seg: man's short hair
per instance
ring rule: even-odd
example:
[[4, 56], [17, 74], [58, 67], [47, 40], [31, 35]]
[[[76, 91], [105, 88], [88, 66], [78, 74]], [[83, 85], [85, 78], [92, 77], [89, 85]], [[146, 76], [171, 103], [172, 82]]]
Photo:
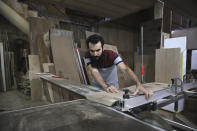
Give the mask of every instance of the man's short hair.
[[104, 44], [104, 40], [102, 36], [95, 34], [90, 36], [89, 36], [86, 41], [87, 46], [89, 49], [89, 43], [91, 43], [95, 45], [96, 44], [100, 41], [103, 48]]

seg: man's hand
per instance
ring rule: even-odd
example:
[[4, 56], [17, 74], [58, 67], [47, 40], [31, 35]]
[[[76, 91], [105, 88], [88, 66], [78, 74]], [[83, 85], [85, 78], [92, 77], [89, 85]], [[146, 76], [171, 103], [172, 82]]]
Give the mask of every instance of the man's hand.
[[145, 95], [147, 100], [154, 94], [152, 92], [145, 89], [142, 84], [138, 84], [136, 89], [134, 93], [130, 94], [134, 96], [138, 94], [139, 90], [141, 90]]
[[111, 85], [106, 88], [104, 90], [109, 93], [118, 93], [118, 92], [117, 88], [112, 85]]
[[145, 92], [144, 92], [146, 96], [147, 101], [153, 94], [151, 91], [147, 91]]

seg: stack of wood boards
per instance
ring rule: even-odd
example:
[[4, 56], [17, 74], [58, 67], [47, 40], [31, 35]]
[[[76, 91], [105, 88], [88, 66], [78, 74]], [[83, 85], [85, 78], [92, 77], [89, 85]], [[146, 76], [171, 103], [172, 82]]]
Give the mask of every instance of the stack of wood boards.
[[156, 56], [155, 73], [155, 82], [168, 83], [168, 84], [171, 83], [171, 79], [176, 77], [181, 78], [182, 60], [182, 56], [180, 52], [182, 50], [179, 48], [170, 48], [168, 49], [157, 49], [156, 52]]
[[[46, 72], [50, 72], [60, 77], [63, 77], [69, 81], [72, 81], [76, 83], [81, 83], [85, 84], [86, 79], [82, 69], [83, 69], [82, 65], [80, 61], [81, 59], [75, 47], [74, 48], [73, 32], [65, 30], [53, 29], [51, 29], [49, 33], [45, 34], [44, 37], [41, 34], [38, 38], [39, 42], [40, 54], [41, 55], [36, 58], [37, 63], [33, 65], [35, 66], [30, 68], [30, 81], [32, 76], [34, 77], [35, 73], [38, 73], [43, 71]], [[66, 101], [75, 99], [75, 95], [66, 91], [62, 89], [58, 89], [58, 87], [53, 86], [49, 84], [45, 85], [48, 87], [44, 90], [40, 91], [40, 89], [33, 87], [33, 82], [36, 80], [32, 80], [34, 81], [31, 81], [31, 89], [35, 89], [36, 90], [32, 90], [33, 95], [32, 96], [34, 100], [36, 97], [36, 92], [40, 92], [42, 93], [38, 93], [37, 98], [41, 98], [40, 94], [43, 94], [42, 98], [46, 98], [49, 102], [55, 102]], [[33, 63], [30, 63], [31, 67]], [[41, 62], [42, 66], [39, 66]], [[52, 61], [55, 63], [50, 63]], [[31, 62], [31, 57], [30, 60]]]
[[78, 83], [84, 83], [82, 74], [81, 73], [80, 66], [75, 49], [74, 45], [73, 36], [73, 32], [64, 30], [52, 29], [51, 28], [50, 33], [51, 46], [52, 50], [53, 58], [55, 66], [56, 75], [61, 76], [69, 80], [74, 81]]

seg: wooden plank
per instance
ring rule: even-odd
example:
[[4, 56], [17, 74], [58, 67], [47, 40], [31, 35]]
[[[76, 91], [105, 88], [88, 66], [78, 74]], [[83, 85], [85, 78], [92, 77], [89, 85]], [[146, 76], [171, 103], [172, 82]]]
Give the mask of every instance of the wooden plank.
[[80, 73], [81, 81], [83, 84], [87, 84], [87, 79], [86, 78], [84, 69], [82, 64], [82, 60], [78, 49], [76, 49], [77, 59], [77, 61]]
[[36, 75], [36, 73], [40, 73], [41, 71], [41, 69], [39, 57], [38, 55], [28, 55], [29, 61], [29, 76], [30, 84], [31, 92], [31, 96], [32, 100], [42, 100], [43, 96], [43, 90], [41, 82], [39, 79], [39, 76]]
[[[84, 83], [84, 81], [81, 70], [79, 60], [80, 60], [77, 56], [76, 52], [75, 51], [73, 40], [73, 35], [71, 31], [62, 30], [52, 29], [50, 34], [53, 57], [55, 65], [56, 75], [60, 76], [64, 76], [66, 79], [79, 83]], [[71, 95], [73, 94], [60, 88], [53, 88], [54, 90], [54, 92], [58, 100], [63, 101], [68, 101], [72, 99], [74, 99], [74, 97], [76, 97]]]
[[29, 77], [30, 81], [33, 79], [39, 79], [39, 78], [36, 74], [36, 73], [40, 73], [41, 72], [41, 68], [39, 56], [37, 55], [28, 55], [29, 61]]
[[[164, 83], [154, 82], [150, 82], [152, 83], [147, 83], [143, 84], [144, 88], [145, 88], [150, 91], [153, 92], [158, 91], [164, 89], [168, 87], [168, 84]], [[136, 85], [131, 86], [127, 87], [131, 92], [134, 92], [136, 88]], [[140, 91], [139, 94], [143, 94], [144, 93]]]
[[123, 95], [123, 92], [121, 91], [117, 93], [108, 93], [104, 91], [100, 92], [92, 94], [86, 95], [86, 97], [88, 100], [96, 102], [102, 104], [109, 106], [111, 106], [117, 101], [121, 99]]
[[181, 78], [181, 69], [182, 57], [180, 51], [182, 50], [179, 48], [173, 48], [171, 49], [157, 49], [156, 52], [156, 56], [155, 73], [155, 82], [167, 83], [171, 83], [171, 78], [175, 78], [176, 77]]
[[51, 41], [51, 45], [54, 62], [55, 65], [56, 75], [61, 76], [63, 76], [69, 80], [81, 83], [80, 76], [77, 65], [76, 60], [75, 51], [74, 53], [73, 33], [70, 31], [54, 29], [51, 29], [51, 33], [50, 35]]
[[47, 47], [46, 47], [43, 39], [43, 35], [40, 35], [38, 38], [38, 42], [40, 53], [40, 62], [43, 63], [49, 63], [50, 62], [49, 57], [48, 50], [47, 52]]
[[88, 67], [86, 61], [85, 63], [85, 58], [81, 59], [83, 60], [83, 63], [85, 68], [84, 68], [86, 73], [87, 79], [90, 85], [92, 84], [92, 78], [93, 80], [92, 75], [92, 74]]
[[[123, 97], [124, 92], [122, 91], [117, 92], [119, 93], [108, 93], [104, 91], [96, 93], [86, 95], [86, 98], [89, 100], [99, 103], [109, 106], [111, 106], [118, 100], [122, 99]], [[159, 90], [165, 89], [168, 88], [168, 84], [163, 83], [153, 82], [154, 83], [149, 83], [143, 84], [146, 89], [153, 92], [153, 93]], [[137, 86], [131, 86], [127, 88], [132, 92], [134, 92], [136, 87]], [[138, 93], [142, 94], [144, 93], [140, 92]]]

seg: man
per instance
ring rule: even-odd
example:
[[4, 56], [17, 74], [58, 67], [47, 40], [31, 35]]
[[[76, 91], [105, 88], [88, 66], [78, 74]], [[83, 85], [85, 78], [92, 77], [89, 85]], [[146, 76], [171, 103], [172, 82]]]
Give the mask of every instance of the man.
[[101, 90], [105, 90], [106, 92], [117, 93], [119, 88], [118, 81], [117, 69], [116, 66], [118, 66], [121, 70], [123, 72], [128, 73], [131, 78], [135, 81], [137, 86], [136, 91], [132, 94], [135, 95], [140, 91], [138, 90], [140, 90], [145, 93], [146, 97], [146, 99], [149, 99], [152, 94], [152, 93], [145, 89], [138, 79], [137, 77], [131, 69], [125, 65], [120, 56], [116, 53], [110, 50], [104, 50], [103, 48], [104, 44], [104, 40], [101, 36], [94, 34], [96, 35], [93, 35], [89, 36], [86, 42], [89, 50], [85, 55], [85, 60], [88, 66], [88, 67], [91, 71], [93, 78], [92, 85], [97, 88]]

